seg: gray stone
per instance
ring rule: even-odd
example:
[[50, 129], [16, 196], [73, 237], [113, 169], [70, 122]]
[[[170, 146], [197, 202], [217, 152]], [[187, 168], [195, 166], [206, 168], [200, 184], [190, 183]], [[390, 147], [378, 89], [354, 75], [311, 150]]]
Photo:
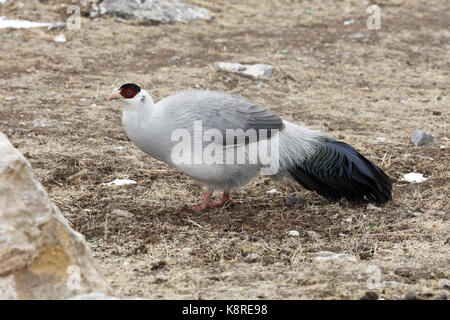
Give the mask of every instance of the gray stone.
[[240, 75], [245, 76], [256, 79], [266, 79], [272, 76], [274, 72], [274, 68], [272, 66], [263, 64], [243, 65], [245, 64], [226, 62], [218, 62], [217, 65], [218, 70], [228, 72], [234, 73]]
[[211, 19], [211, 15], [208, 10], [192, 5], [184, 3], [178, 0], [142, 0], [138, 1], [120, 0], [104, 0], [99, 5], [99, 11], [101, 15], [112, 15], [124, 19], [139, 19], [145, 22], [153, 24], [179, 22], [184, 22], [202, 19]]
[[328, 251], [320, 251], [313, 254], [315, 255], [314, 260], [319, 261], [325, 261], [342, 262], [349, 261], [354, 262], [356, 261], [356, 257], [352, 255], [340, 253], [336, 253]]
[[260, 256], [258, 253], [251, 253], [247, 255], [244, 259], [245, 262], [250, 263], [254, 263], [260, 260], [261, 257]]
[[424, 131], [414, 131], [411, 137], [412, 142], [413, 142], [416, 147], [422, 146], [431, 147], [436, 147], [437, 145], [437, 139], [432, 135]]
[[298, 197], [294, 196], [288, 196], [286, 201], [286, 205], [291, 206], [300, 205], [306, 202], [302, 199]]
[[313, 231], [309, 230], [311, 231], [306, 231], [307, 236], [313, 240], [318, 241], [320, 240], [320, 236], [317, 232]]
[[119, 209], [115, 209], [110, 213], [119, 217], [130, 218], [134, 216], [133, 214], [127, 211], [126, 211]]
[[48, 30], [62, 29], [66, 27], [66, 23], [64, 22], [54, 22], [56, 23], [52, 23], [48, 26]]
[[37, 180], [29, 163], [20, 152], [13, 147], [4, 134], [0, 132], [0, 299], [66, 299], [76, 295], [94, 292], [109, 295], [112, 291], [101, 275], [92, 257], [87, 243], [82, 235], [74, 231], [55, 205], [50, 200], [44, 188]]

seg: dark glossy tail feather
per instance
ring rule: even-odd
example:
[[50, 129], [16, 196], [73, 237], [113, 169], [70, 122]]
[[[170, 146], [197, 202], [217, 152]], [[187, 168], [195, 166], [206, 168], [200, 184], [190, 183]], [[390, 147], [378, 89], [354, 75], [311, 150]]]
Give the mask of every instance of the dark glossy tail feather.
[[344, 198], [350, 201], [358, 202], [367, 201], [379, 203], [383, 203], [391, 200], [392, 184], [389, 177], [378, 167], [355, 150], [350, 146], [342, 142], [329, 139], [320, 142], [320, 146], [314, 156], [309, 158], [289, 171], [294, 179], [307, 189], [315, 191], [331, 201], [335, 201]]

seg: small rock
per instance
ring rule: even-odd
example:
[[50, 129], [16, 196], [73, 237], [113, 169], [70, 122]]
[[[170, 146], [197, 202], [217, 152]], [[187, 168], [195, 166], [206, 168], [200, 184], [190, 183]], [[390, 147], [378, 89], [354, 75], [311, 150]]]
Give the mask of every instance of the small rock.
[[424, 131], [414, 131], [411, 137], [412, 142], [413, 142], [416, 147], [423, 146], [427, 146], [427, 147], [431, 146], [436, 147], [437, 145], [437, 139], [432, 135]]
[[417, 296], [415, 292], [408, 292], [410, 293], [406, 294], [404, 299], [407, 300], [420, 300]]
[[64, 22], [54, 22], [56, 23], [52, 23], [48, 26], [48, 30], [61, 29], [66, 27], [66, 23]]
[[300, 198], [293, 196], [288, 196], [287, 200], [286, 201], [286, 205], [290, 206], [302, 204], [304, 203], [304, 200]]
[[356, 34], [349, 35], [348, 38], [353, 39], [363, 39], [365, 37], [364, 34], [360, 33], [354, 33]]
[[168, 281], [168, 280], [165, 275], [164, 275], [160, 273], [159, 272], [156, 276], [154, 281], [152, 282], [155, 284], [160, 284]]
[[366, 292], [363, 297], [360, 298], [360, 300], [378, 300], [378, 295], [374, 292]]
[[183, 251], [190, 255], [193, 255], [194, 254], [194, 250], [193, 249], [189, 247], [185, 247], [184, 249], [183, 247]]
[[167, 266], [167, 262], [163, 260], [151, 264], [151, 270], [157, 270], [165, 268]]
[[245, 262], [250, 263], [254, 263], [260, 260], [260, 258], [261, 258], [259, 254], [255, 253], [251, 253], [247, 255], [244, 259]]
[[279, 192], [275, 189], [270, 189], [272, 190], [268, 190], [266, 193], [272, 194], [277, 193]]
[[54, 42], [61, 43], [65, 43], [67, 41], [66, 37], [62, 34], [57, 35], [54, 39]]
[[346, 20], [345, 22], [344, 20], [344, 25], [348, 25], [356, 23], [356, 20]]
[[316, 241], [320, 240], [320, 238], [319, 234], [314, 231], [306, 231], [306, 232], [308, 236], [309, 237], [314, 240]]
[[116, 209], [112, 211], [111, 214], [121, 217], [130, 218], [134, 216], [133, 214], [127, 211], [125, 211], [120, 209]]
[[421, 102], [426, 103], [430, 101], [428, 98], [422, 98], [418, 100]]
[[439, 279], [438, 282], [439, 286], [445, 289], [450, 289], [450, 281], [449, 279], [441, 278], [443, 279]]
[[320, 251], [313, 254], [317, 257], [313, 258], [317, 261], [325, 261], [342, 262], [349, 261], [354, 262], [356, 261], [356, 257], [352, 255], [339, 253], [336, 253], [328, 251]]
[[382, 209], [373, 205], [374, 204], [368, 204], [367, 209], [367, 210], [371, 210], [382, 211]]
[[6, 101], [12, 101], [17, 99], [17, 97], [13, 96], [8, 96], [3, 99]]
[[217, 65], [218, 70], [235, 73], [239, 75], [248, 76], [255, 79], [266, 79], [272, 76], [274, 72], [274, 68], [272, 66], [263, 64], [246, 65], [238, 63], [224, 62], [219, 62], [215, 65]]
[[294, 237], [299, 237], [299, 232], [295, 230], [290, 230], [292, 231], [289, 231], [288, 235]]

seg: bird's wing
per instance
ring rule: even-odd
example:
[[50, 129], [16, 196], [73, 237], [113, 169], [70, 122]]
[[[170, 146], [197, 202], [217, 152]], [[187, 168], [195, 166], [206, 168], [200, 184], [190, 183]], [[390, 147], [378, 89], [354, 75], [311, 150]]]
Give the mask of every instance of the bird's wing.
[[[248, 136], [252, 134], [256, 134], [256, 140], [270, 138], [274, 130], [282, 130], [284, 127], [283, 120], [277, 115], [271, 111], [255, 103], [238, 96], [212, 91], [188, 91], [171, 96], [160, 101], [163, 108], [167, 108], [167, 116], [171, 118], [173, 124], [179, 128], [184, 128], [193, 132], [194, 121], [201, 121], [203, 132], [211, 129], [215, 129], [221, 132], [223, 139], [222, 144], [227, 146], [239, 144], [243, 141], [248, 142]], [[233, 139], [227, 138], [227, 135], [234, 134]]]

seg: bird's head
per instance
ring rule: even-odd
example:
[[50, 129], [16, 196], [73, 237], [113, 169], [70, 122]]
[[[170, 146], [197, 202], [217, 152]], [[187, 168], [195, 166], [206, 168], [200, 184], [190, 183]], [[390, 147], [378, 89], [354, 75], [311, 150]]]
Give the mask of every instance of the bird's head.
[[131, 105], [131, 104], [135, 105], [140, 103], [153, 102], [150, 96], [146, 91], [142, 89], [137, 85], [133, 83], [129, 83], [122, 85], [119, 89], [115, 89], [109, 96], [107, 100], [117, 100], [121, 102], [125, 105]]

